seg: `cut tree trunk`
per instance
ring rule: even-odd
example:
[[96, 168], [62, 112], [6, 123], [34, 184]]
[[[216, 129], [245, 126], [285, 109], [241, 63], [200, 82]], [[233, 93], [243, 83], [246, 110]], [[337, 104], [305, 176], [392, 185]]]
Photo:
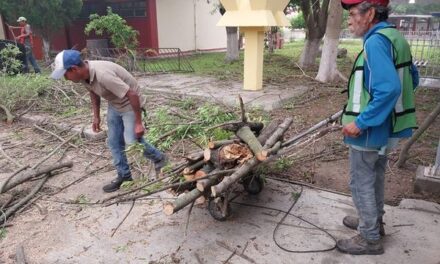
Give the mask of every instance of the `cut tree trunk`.
[[245, 126], [241, 128], [236, 132], [236, 135], [246, 143], [250, 148], [253, 152], [256, 158], [260, 161], [264, 161], [267, 157], [267, 153], [263, 148], [261, 144], [255, 136], [254, 134], [248, 126]]

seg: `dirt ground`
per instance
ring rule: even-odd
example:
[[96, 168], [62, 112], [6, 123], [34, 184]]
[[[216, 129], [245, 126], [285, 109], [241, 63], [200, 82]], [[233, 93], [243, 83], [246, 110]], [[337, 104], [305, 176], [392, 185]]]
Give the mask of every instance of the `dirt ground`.
[[[47, 219], [51, 221], [74, 221], [78, 225], [83, 223], [93, 227], [93, 219], [109, 217], [100, 210], [91, 215], [81, 215], [83, 207], [92, 205], [104, 197], [97, 189], [111, 179], [111, 175], [116, 175], [111, 164], [110, 154], [104, 140], [95, 142], [76, 138], [68, 148], [63, 148], [49, 159], [48, 163], [54, 163], [60, 160], [71, 160], [75, 163], [73, 169], [52, 177], [43, 189], [41, 195], [37, 195], [32, 204], [21, 210], [15, 218], [8, 222], [9, 225], [31, 227], [33, 223]], [[271, 166], [271, 176], [274, 176], [306, 183], [331, 190], [348, 193], [348, 171], [347, 148], [343, 145], [341, 133], [332, 133], [319, 140], [307, 145], [290, 157], [277, 162]], [[66, 139], [71, 135], [67, 130], [63, 131], [50, 125], [42, 126], [46, 132], [30, 124], [15, 121], [12, 125], [0, 124], [0, 141], [2, 149], [10, 158], [0, 155], [0, 180], [2, 181], [20, 165], [27, 164], [34, 164], [62, 142], [46, 131], [51, 131]], [[413, 190], [415, 171], [419, 165], [430, 165], [435, 161], [436, 148], [440, 134], [440, 123], [438, 119], [411, 149], [411, 156], [404, 169], [398, 169], [394, 165], [398, 157], [399, 149], [390, 155], [390, 162], [386, 177], [386, 203], [395, 204], [403, 198], [417, 198], [440, 203], [440, 198], [427, 194], [416, 194]], [[289, 138], [341, 109], [346, 95], [339, 92], [344, 88], [339, 86], [321, 85], [309, 82], [310, 89], [301, 96], [285, 104], [283, 108], [266, 113], [271, 119], [281, 120], [288, 116], [294, 117], [294, 122], [285, 138]], [[420, 124], [440, 98], [440, 89], [421, 88], [417, 93], [418, 119]], [[8, 244], [0, 240], [0, 263], [11, 263], [14, 256], [16, 247], [33, 230], [27, 231], [23, 230], [18, 233], [1, 233], [8, 238]], [[62, 123], [90, 125], [91, 113], [86, 111], [69, 117], [52, 116], [46, 111], [31, 112], [31, 114], [45, 115], [53, 123]], [[150, 94], [150, 111], [162, 105], [170, 104], [180, 98], [162, 94]], [[185, 141], [167, 152], [174, 162], [195, 146], [189, 141]], [[48, 230], [48, 238], [51, 242], [60, 241], [68, 235], [69, 230]], [[22, 190], [30, 189], [30, 183], [13, 193], [16, 198], [22, 197]], [[34, 249], [32, 254], [45, 254], [43, 242], [40, 251]], [[148, 171], [149, 164], [145, 164], [145, 171]], [[20, 215], [27, 211], [26, 218]], [[73, 207], [72, 204], [81, 205]], [[135, 172], [135, 177], [140, 174]], [[54, 211], [57, 216], [53, 216]]]

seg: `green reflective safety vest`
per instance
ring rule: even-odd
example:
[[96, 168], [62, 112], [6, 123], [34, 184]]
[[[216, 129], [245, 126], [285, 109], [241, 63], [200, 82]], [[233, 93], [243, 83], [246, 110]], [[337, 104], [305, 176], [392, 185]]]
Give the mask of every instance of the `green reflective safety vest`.
[[[376, 34], [380, 34], [389, 39], [392, 44], [393, 50], [392, 58], [400, 79], [401, 87], [401, 93], [397, 101], [392, 114], [393, 130], [393, 134], [408, 128], [417, 128], [416, 121], [414, 99], [414, 90], [410, 68], [412, 62], [412, 58], [409, 45], [399, 31], [394, 28], [384, 28], [377, 31]], [[344, 108], [341, 121], [343, 125], [353, 122], [360, 113], [365, 109], [371, 98], [369, 87], [365, 87], [364, 76], [364, 50], [362, 50], [357, 57], [350, 76], [348, 86], [348, 101]]]

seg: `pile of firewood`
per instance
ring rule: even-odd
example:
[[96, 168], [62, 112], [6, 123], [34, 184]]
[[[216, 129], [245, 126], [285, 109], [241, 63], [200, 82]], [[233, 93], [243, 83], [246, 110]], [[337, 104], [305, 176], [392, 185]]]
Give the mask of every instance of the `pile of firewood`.
[[[244, 180], [247, 176], [251, 176], [258, 165], [290, 152], [297, 146], [301, 146], [319, 138], [331, 131], [339, 130], [340, 126], [326, 126], [338, 119], [341, 111], [315, 125], [294, 138], [284, 141], [283, 136], [293, 122], [293, 118], [287, 118], [280, 124], [272, 122], [265, 126], [261, 123], [247, 122], [242, 106], [242, 121], [232, 122], [216, 126], [235, 133], [235, 136], [228, 140], [209, 142], [204, 150], [186, 156], [183, 163], [175, 164], [172, 169], [163, 174], [163, 177], [128, 191], [109, 197], [102, 201], [107, 206], [114, 204], [131, 201], [163, 191], [170, 190], [178, 197], [171, 202], [164, 202], [164, 214], [170, 215], [191, 204], [195, 203], [198, 199], [202, 201], [207, 197], [214, 198], [223, 197], [231, 188], [233, 184]], [[138, 192], [141, 190], [149, 190], [145, 192]], [[322, 126], [327, 128], [321, 130]]]
[[218, 197], [228, 190], [232, 185], [248, 175], [258, 164], [267, 160], [269, 156], [276, 153], [280, 148], [283, 135], [292, 122], [292, 118], [288, 118], [280, 125], [273, 123], [263, 129], [263, 123], [255, 123], [239, 122], [222, 126], [222, 128], [235, 132], [236, 137], [229, 140], [208, 142], [208, 147], [203, 151], [187, 159], [191, 162], [182, 172], [186, 185], [173, 190], [179, 195], [176, 201], [165, 203], [164, 208], [164, 214], [171, 215], [186, 206], [203, 197]]

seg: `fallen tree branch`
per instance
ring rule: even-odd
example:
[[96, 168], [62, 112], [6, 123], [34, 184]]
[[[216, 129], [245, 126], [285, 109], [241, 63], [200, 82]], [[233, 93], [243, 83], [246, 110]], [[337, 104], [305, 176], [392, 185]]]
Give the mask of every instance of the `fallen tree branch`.
[[49, 177], [49, 175], [47, 175], [47, 176], [40, 180], [40, 182], [34, 187], [30, 193], [21, 200], [18, 202], [13, 206], [7, 209], [5, 213], [0, 216], [0, 222], [2, 222], [6, 220], [18, 210], [21, 206], [25, 205], [28, 201], [32, 199], [32, 198], [42, 187], [45, 184]]
[[15, 176], [14, 174], [9, 177], [8, 178], [5, 182], [1, 184], [0, 190], [0, 194], [5, 192], [13, 188], [18, 185], [23, 183], [35, 177], [45, 174], [49, 173], [52, 171], [66, 167], [72, 168], [70, 167], [74, 166], [72, 160], [67, 162], [58, 163], [48, 166], [37, 169], [32, 169], [28, 171], [26, 171], [20, 175]]
[[114, 237], [113, 236], [116, 232], [126, 219], [128, 217], [132, 210], [135, 204], [135, 202], [133, 199], [131, 206], [129, 210], [125, 216], [122, 220], [113, 231], [110, 237]]
[[6, 159], [18, 167], [23, 167], [23, 165], [21, 165], [21, 164], [10, 157], [5, 153], [2, 147], [2, 144], [0, 144], [0, 151]]

